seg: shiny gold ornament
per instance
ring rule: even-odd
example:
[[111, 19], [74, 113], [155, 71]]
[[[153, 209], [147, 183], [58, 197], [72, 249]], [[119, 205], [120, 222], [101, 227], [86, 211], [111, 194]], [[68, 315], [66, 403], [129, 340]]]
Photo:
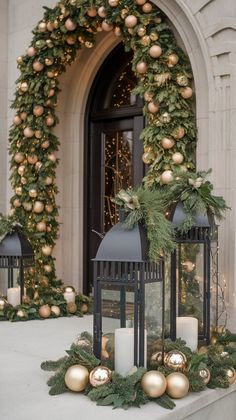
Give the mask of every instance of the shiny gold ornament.
[[49, 305], [45, 304], [47, 305], [42, 305], [39, 309], [39, 313], [40, 317], [45, 318], [43, 319], [49, 318], [51, 314], [51, 310]]
[[163, 353], [162, 355], [162, 351], [158, 351], [152, 354], [150, 359], [150, 363], [152, 367], [157, 366], [158, 366], [162, 365], [164, 358], [166, 355], [166, 353]]
[[164, 394], [165, 390], [166, 390], [167, 382], [165, 376], [160, 372], [153, 370], [146, 372], [143, 376], [141, 382], [141, 386], [144, 392], [151, 398], [157, 398]]
[[109, 5], [112, 7], [117, 7], [119, 3], [119, 0], [108, 0]]
[[188, 84], [188, 78], [184, 75], [178, 74], [176, 80], [178, 85], [181, 86], [187, 86]]
[[25, 177], [21, 177], [21, 182], [24, 186], [25, 185], [29, 182], [28, 181]]
[[46, 227], [47, 227], [45, 222], [43, 221], [39, 222], [36, 224], [36, 227], [37, 231], [42, 232], [46, 231]]
[[60, 312], [61, 312], [59, 307], [55, 305], [54, 304], [51, 308], [51, 312], [54, 316], [58, 317], [60, 316]]
[[137, 24], [138, 20], [136, 16], [134, 15], [128, 15], [125, 19], [125, 26], [128, 28], [134, 28]]
[[17, 59], [17, 64], [21, 65], [22, 63], [23, 65], [23, 57], [22, 56], [18, 56]]
[[113, 29], [113, 25], [111, 24], [110, 24], [104, 20], [101, 25], [102, 29], [107, 32], [111, 31]]
[[166, 137], [161, 140], [161, 144], [164, 149], [171, 149], [174, 145], [175, 143], [173, 139], [172, 138], [168, 138]]
[[152, 152], [147, 152], [142, 155], [142, 159], [144, 163], [149, 165], [150, 164], [155, 160], [155, 154]]
[[25, 165], [20, 165], [17, 171], [20, 176], [21, 174], [21, 177], [24, 173], [25, 169]]
[[100, 386], [104, 385], [110, 382], [112, 375], [111, 370], [104, 366], [97, 366], [91, 371], [89, 377], [89, 381], [92, 386], [96, 388]]
[[168, 112], [164, 112], [160, 117], [160, 120], [161, 122], [166, 124], [170, 122], [171, 121], [171, 117], [169, 113]]
[[25, 311], [21, 309], [19, 309], [16, 314], [16, 316], [20, 318], [24, 318], [28, 316], [27, 315]]
[[38, 172], [40, 170], [43, 164], [41, 164], [43, 163], [39, 161], [37, 162], [36, 162], [35, 166]]
[[16, 126], [21, 124], [22, 122], [22, 121], [19, 115], [15, 115], [13, 119], [13, 124], [16, 125]]
[[3, 297], [0, 297], [0, 311], [3, 311], [6, 307], [8, 304], [7, 300]]
[[146, 28], [144, 27], [139, 27], [137, 30], [137, 32], [138, 36], [143, 37], [145, 34], [146, 36]]
[[177, 350], [173, 350], [169, 352], [168, 352], [165, 357], [164, 360], [164, 365], [174, 370], [180, 369], [183, 370], [187, 365], [187, 359], [185, 355], [181, 352]]
[[49, 265], [44, 265], [44, 269], [46, 273], [51, 273], [52, 271], [52, 267]]
[[178, 63], [179, 59], [178, 55], [174, 53], [170, 54], [168, 57], [167, 66], [170, 68], [174, 67], [177, 63]]
[[43, 149], [47, 149], [50, 145], [50, 143], [48, 139], [44, 140], [41, 144], [41, 146]]
[[210, 342], [213, 346], [214, 345], [217, 343], [217, 336], [213, 335], [212, 336]]
[[24, 202], [23, 204], [23, 208], [27, 211], [31, 211], [32, 209], [32, 204], [29, 202]]
[[148, 102], [152, 101], [153, 97], [153, 93], [146, 91], [144, 94], [144, 99]]
[[121, 30], [117, 25], [114, 29], [114, 32], [115, 36], [119, 37], [119, 36], [123, 35], [121, 34]]
[[52, 252], [52, 247], [48, 245], [44, 245], [42, 248], [42, 253], [46, 256], [50, 256]]
[[146, 62], [142, 61], [140, 62], [136, 65], [136, 69], [139, 74], [145, 74], [147, 71], [147, 66]]
[[31, 164], [35, 164], [38, 160], [38, 156], [36, 155], [29, 155], [27, 158], [28, 163]]
[[54, 62], [54, 60], [50, 58], [45, 58], [45, 60], [44, 61], [46, 66], [51, 66]]
[[78, 364], [72, 366], [66, 371], [65, 378], [65, 383], [68, 389], [72, 391], [79, 392], [83, 391], [86, 387], [88, 383], [89, 379], [89, 373], [86, 367]]
[[98, 15], [103, 18], [107, 17], [106, 16], [106, 11], [104, 6], [102, 6], [98, 8]]
[[208, 352], [208, 347], [206, 346], [201, 346], [198, 350], [198, 354], [207, 354]]
[[42, 138], [42, 134], [43, 135], [41, 131], [40, 130], [36, 130], [35, 133], [35, 137], [38, 139]]
[[77, 305], [73, 302], [69, 302], [68, 304], [67, 302], [66, 308], [67, 306], [67, 311], [72, 314], [75, 314], [77, 311]]
[[21, 82], [20, 85], [20, 90], [23, 92], [27, 92], [28, 90], [28, 86], [27, 82]]
[[26, 156], [22, 153], [21, 152], [17, 152], [14, 156], [14, 161], [17, 163], [22, 163], [24, 161], [25, 157]]
[[87, 41], [85, 41], [85, 47], [91, 49], [89, 48], [93, 48], [94, 47], [94, 43]]
[[183, 374], [179, 372], [174, 372], [167, 376], [166, 381], [167, 379], [167, 386], [166, 391], [168, 395], [172, 398], [179, 399], [184, 397], [188, 394], [189, 388], [189, 381], [187, 377]]
[[126, 19], [124, 18], [128, 15], [129, 11], [129, 8], [127, 7], [123, 9], [122, 9], [120, 13], [121, 18], [124, 19]]
[[34, 130], [32, 128], [28, 127], [26, 127], [23, 131], [24, 136], [27, 138], [32, 138], [34, 135]]
[[148, 35], [144, 35], [141, 39], [140, 41], [143, 46], [149, 46], [151, 42], [150, 37]]
[[191, 98], [193, 94], [193, 90], [189, 87], [187, 87], [189, 86], [185, 87], [180, 90], [180, 95], [181, 93], [182, 98], [186, 99], [190, 99]]
[[149, 55], [153, 58], [159, 58], [161, 56], [162, 52], [162, 48], [158, 45], [153, 45], [149, 50]]
[[47, 30], [47, 26], [46, 22], [43, 22], [43, 21], [39, 23], [38, 26], [38, 31], [41, 32], [45, 32]]
[[158, 40], [159, 36], [156, 32], [151, 32], [150, 35], [149, 34], [151, 40], [154, 41]]
[[39, 285], [42, 287], [48, 287], [49, 283], [49, 281], [47, 277], [45, 276], [41, 276], [40, 280], [39, 281]]
[[173, 137], [177, 140], [182, 139], [184, 137], [185, 133], [185, 129], [182, 127], [180, 126], [174, 130], [172, 134]]
[[173, 162], [178, 165], [182, 163], [184, 159], [184, 156], [179, 152], [177, 152], [173, 154], [172, 157]]
[[21, 207], [21, 203], [19, 199], [14, 199], [13, 201], [13, 205], [16, 209], [17, 208]]
[[236, 380], [236, 372], [234, 368], [232, 367], [231, 367], [226, 370], [226, 374], [228, 381], [228, 382], [230, 385], [234, 383]]
[[22, 187], [20, 186], [21, 187], [16, 187], [15, 189], [15, 193], [20, 196], [22, 195], [23, 191]]
[[150, 13], [152, 10], [152, 4], [147, 2], [148, 3], [145, 3], [142, 7], [143, 12], [146, 13]]
[[35, 201], [33, 208], [34, 213], [35, 213], [39, 214], [43, 212], [44, 208], [44, 204], [40, 201]]
[[204, 384], [207, 385], [210, 380], [211, 377], [209, 369], [205, 368], [204, 368], [200, 370], [199, 373], [200, 378], [202, 379]]

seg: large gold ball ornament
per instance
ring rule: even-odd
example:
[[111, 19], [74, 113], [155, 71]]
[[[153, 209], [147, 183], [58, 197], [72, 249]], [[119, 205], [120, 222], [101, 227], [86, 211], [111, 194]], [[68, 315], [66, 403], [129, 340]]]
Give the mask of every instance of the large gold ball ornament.
[[18, 56], [17, 59], [17, 64], [19, 65], [23, 64], [23, 57], [22, 56]]
[[52, 267], [51, 266], [46, 264], [45, 266], [44, 264], [44, 269], [46, 273], [51, 273], [52, 271]]
[[35, 133], [35, 137], [38, 139], [42, 138], [43, 134], [41, 130], [36, 130]]
[[178, 55], [174, 53], [170, 54], [168, 57], [167, 65], [170, 69], [171, 68], [178, 64], [179, 59]]
[[39, 313], [40, 317], [45, 319], [50, 317], [51, 313], [51, 309], [49, 305], [45, 304], [47, 305], [42, 305], [39, 309]]
[[25, 129], [23, 131], [24, 136], [27, 138], [32, 138], [34, 135], [34, 131], [33, 129], [29, 127], [25, 127]]
[[111, 380], [112, 376], [111, 370], [104, 366], [97, 366], [91, 371], [89, 377], [89, 381], [92, 386], [96, 388], [103, 385], [107, 384]]
[[184, 159], [184, 156], [179, 152], [177, 152], [173, 154], [172, 157], [173, 162], [178, 165], [182, 163]]
[[13, 119], [13, 124], [16, 125], [16, 126], [21, 124], [22, 122], [22, 121], [19, 115], [15, 115]]
[[103, 18], [107, 17], [106, 16], [106, 11], [104, 6], [102, 6], [98, 8], [98, 15]]
[[147, 152], [143, 154], [142, 157], [143, 162], [148, 165], [154, 161], [155, 159], [155, 154], [151, 152], [151, 153], [149, 152]]
[[168, 352], [165, 357], [164, 360], [164, 365], [169, 368], [175, 370], [179, 369], [182, 370], [187, 366], [187, 359], [185, 355], [181, 352], [177, 350], [173, 350], [169, 352]]
[[206, 386], [209, 382], [211, 377], [209, 369], [205, 368], [201, 369], [199, 372], [199, 376], [203, 381], [203, 382]]
[[234, 383], [236, 380], [236, 372], [234, 368], [232, 367], [231, 367], [226, 370], [226, 374], [228, 381], [228, 382], [230, 385]]
[[164, 149], [171, 149], [174, 145], [175, 143], [173, 139], [172, 138], [168, 138], [166, 137], [161, 140], [161, 144]]
[[27, 317], [27, 315], [25, 311], [21, 309], [19, 309], [16, 314], [17, 317], [19, 318], [23, 318]]
[[43, 212], [44, 208], [44, 204], [40, 201], [35, 201], [33, 208], [33, 210], [35, 213], [39, 213], [38, 214]]
[[75, 314], [77, 311], [77, 305], [73, 302], [69, 302], [66, 307], [67, 307], [67, 311], [72, 314]]
[[190, 99], [191, 98], [193, 94], [193, 90], [189, 87], [185, 87], [180, 90], [180, 95], [181, 93], [182, 98], [186, 99]]
[[156, 102], [155, 102], [152, 101], [148, 103], [148, 111], [153, 114], [157, 113], [159, 109], [159, 104]]
[[45, 222], [43, 221], [39, 222], [36, 224], [36, 227], [37, 231], [42, 232], [46, 231], [46, 229], [47, 227]]
[[43, 70], [44, 66], [40, 61], [36, 60], [37, 61], [34, 61], [33, 65], [33, 69], [37, 72], [39, 72]]
[[174, 178], [173, 176], [173, 172], [170, 170], [165, 170], [161, 175], [161, 182], [164, 184], [168, 184], [172, 182]]
[[60, 316], [60, 312], [61, 312], [59, 307], [55, 305], [54, 304], [51, 308], [51, 312], [54, 316], [58, 317]]
[[23, 153], [19, 152], [15, 154], [14, 157], [14, 161], [17, 163], [22, 163], [24, 161], [25, 157], [25, 155]]
[[113, 25], [110, 24], [104, 20], [101, 25], [102, 29], [106, 32], [108, 32], [112, 30], [113, 29]]
[[76, 24], [71, 18], [68, 18], [65, 22], [65, 28], [69, 31], [73, 31], [75, 30], [77, 25]]
[[157, 398], [164, 394], [165, 390], [166, 390], [167, 382], [165, 376], [160, 372], [153, 370], [146, 372], [143, 376], [141, 382], [141, 386], [144, 392], [151, 398]]
[[78, 364], [70, 367], [66, 372], [64, 380], [66, 385], [68, 389], [75, 392], [79, 392], [83, 391], [86, 387], [88, 383], [89, 379], [89, 373], [86, 367]]
[[55, 61], [51, 58], [46, 57], [44, 61], [46, 66], [51, 66], [54, 62]]
[[142, 61], [140, 62], [136, 65], [136, 69], [139, 74], [145, 74], [147, 71], [147, 66], [146, 62]]
[[42, 253], [46, 256], [50, 256], [52, 252], [52, 247], [48, 245], [44, 245], [42, 248]]
[[38, 117], [42, 115], [44, 112], [44, 107], [40, 105], [35, 105], [33, 108], [33, 114]]
[[166, 377], [167, 383], [166, 391], [167, 393], [171, 398], [178, 399], [185, 397], [188, 393], [189, 389], [189, 381], [187, 377], [183, 374], [179, 372], [174, 372], [170, 374]]
[[54, 122], [54, 118], [50, 115], [48, 117], [47, 115], [46, 121], [46, 125], [50, 127], [53, 126]]
[[144, 13], [150, 13], [152, 10], [152, 4], [147, 2], [148, 3], [143, 4], [142, 9]]
[[164, 357], [165, 357], [166, 353], [163, 353], [162, 355], [162, 351], [158, 351], [154, 353], [153, 353], [150, 358], [150, 362], [151, 366], [158, 366], [162, 365]]
[[6, 299], [2, 297], [0, 297], [0, 311], [2, 311], [6, 308], [7, 304], [8, 304]]
[[162, 48], [158, 45], [153, 45], [149, 50], [149, 55], [153, 58], [159, 58], [161, 56], [162, 52]]

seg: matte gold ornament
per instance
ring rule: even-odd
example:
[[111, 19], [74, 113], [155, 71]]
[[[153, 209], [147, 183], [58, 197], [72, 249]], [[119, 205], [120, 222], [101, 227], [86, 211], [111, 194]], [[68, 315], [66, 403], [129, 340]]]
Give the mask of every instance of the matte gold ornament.
[[20, 85], [20, 90], [23, 92], [27, 92], [28, 90], [28, 83], [26, 82], [21, 82]]
[[171, 149], [174, 145], [175, 143], [173, 139], [172, 138], [168, 138], [166, 137], [161, 140], [161, 144], [164, 149]]
[[51, 312], [54, 316], [59, 317], [61, 312], [59, 307], [55, 305], [54, 304], [51, 308]]
[[21, 152], [17, 152], [14, 156], [14, 161], [17, 163], [22, 163], [24, 161], [25, 157], [25, 155]]
[[47, 21], [47, 29], [50, 33], [51, 32], [54, 30], [54, 26], [53, 22], [49, 21], [48, 23]]
[[96, 388], [100, 386], [104, 385], [110, 382], [112, 375], [111, 370], [104, 366], [97, 366], [91, 371], [89, 377], [89, 381], [92, 386]]
[[110, 24], [104, 20], [101, 25], [102, 29], [107, 32], [111, 31], [113, 29], [113, 25], [111, 24]]
[[211, 377], [209, 369], [205, 368], [204, 368], [200, 370], [199, 373], [200, 378], [202, 379], [204, 384], [207, 385], [209, 382]]
[[44, 208], [44, 204], [40, 201], [35, 201], [33, 208], [34, 213], [35, 213], [39, 214], [43, 212]]
[[70, 18], [68, 18], [65, 22], [65, 28], [69, 31], [73, 31], [75, 30], [77, 26], [75, 22], [72, 22], [74, 21]]
[[187, 365], [187, 359], [185, 355], [181, 351], [175, 350], [171, 350], [173, 351], [168, 352], [165, 357], [164, 360], [164, 365], [174, 370], [179, 369], [184, 370]]
[[48, 159], [54, 163], [55, 163], [57, 159], [55, 155], [52, 153], [48, 155]]
[[21, 187], [16, 187], [15, 189], [15, 193], [20, 196], [22, 195], [23, 191], [22, 187], [20, 186]]
[[20, 116], [23, 121], [25, 121], [27, 118], [27, 113], [24, 111], [20, 113]]
[[44, 32], [48, 29], [47, 28], [46, 22], [40, 22], [38, 25], [38, 31], [40, 32]]
[[93, 6], [89, 8], [87, 12], [87, 15], [90, 17], [95, 17], [97, 14], [97, 8], [94, 6]]
[[173, 137], [177, 140], [182, 139], [184, 137], [185, 133], [185, 129], [182, 127], [180, 126], [174, 130], [172, 134]]
[[45, 318], [43, 319], [49, 318], [51, 314], [51, 310], [50, 306], [46, 304], [47, 305], [42, 305], [39, 309], [39, 313], [40, 317]]
[[183, 374], [179, 372], [174, 372], [167, 376], [166, 381], [167, 379], [167, 386], [166, 391], [168, 395], [172, 398], [177, 399], [183, 398], [188, 394], [189, 388], [189, 381], [187, 377]]
[[183, 86], [183, 87], [187, 86], [189, 81], [188, 82], [188, 78], [184, 75], [179, 74], [176, 79], [177, 83], [179, 86]]
[[52, 252], [52, 247], [49, 245], [44, 245], [42, 248], [42, 253], [46, 256], [50, 256]]
[[83, 314], [86, 314], [88, 311], [88, 305], [86, 303], [82, 303], [82, 304], [80, 309]]
[[148, 35], [144, 35], [141, 39], [140, 41], [143, 46], [149, 46], [151, 42], [150, 37]]
[[182, 163], [184, 159], [184, 157], [181, 153], [177, 152], [172, 155], [172, 159], [175, 164], [177, 164], [177, 165]]
[[143, 37], [146, 33], [146, 28], [144, 27], [139, 27], [137, 30], [137, 32], [138, 36]]
[[158, 351], [152, 354], [150, 359], [150, 363], [152, 367], [154, 366], [158, 366], [162, 365], [164, 358], [166, 354], [167, 353], [163, 353], [162, 355], [162, 351]]
[[32, 138], [34, 135], [34, 131], [33, 129], [29, 127], [25, 127], [25, 129], [23, 131], [24, 136], [27, 138]]
[[21, 203], [19, 199], [14, 199], [13, 201], [13, 205], [16, 209], [17, 208], [21, 207]]
[[146, 372], [143, 376], [141, 382], [141, 386], [144, 392], [151, 398], [157, 398], [164, 394], [165, 390], [166, 390], [167, 382], [165, 376], [160, 372], [153, 370]]
[[21, 177], [21, 182], [24, 186], [25, 185], [29, 182], [28, 181], [25, 177]]
[[0, 311], [3, 311], [6, 307], [8, 304], [7, 300], [3, 297], [0, 297]]
[[28, 163], [31, 164], [35, 164], [38, 160], [38, 156], [36, 155], [29, 155], [27, 158]]
[[159, 104], [156, 102], [152, 101], [148, 103], [148, 111], [152, 113], [153, 114], [157, 113], [159, 109]]
[[67, 311], [72, 314], [75, 314], [77, 311], [77, 305], [73, 302], [69, 302], [68, 304], [67, 302], [66, 308], [67, 306]]
[[83, 391], [86, 387], [88, 383], [89, 379], [89, 373], [87, 369], [87, 368], [81, 365], [77, 364], [72, 366], [66, 371], [65, 378], [65, 383], [68, 389], [75, 392], [79, 392]]
[[106, 11], [104, 6], [102, 6], [98, 8], [98, 15], [103, 18], [107, 17], [106, 16]]
[[171, 68], [178, 64], [179, 59], [178, 55], [174, 53], [170, 54], [168, 57], [167, 65], [170, 69]]
[[180, 95], [181, 93], [182, 98], [186, 99], [190, 99], [191, 98], [193, 94], [193, 90], [189, 87], [185, 87], [180, 90]]
[[46, 273], [51, 273], [52, 271], [52, 267], [49, 265], [44, 265], [44, 269]]
[[145, 4], [147, 0], [135, 0], [135, 2], [136, 4], [141, 6]]
[[149, 50], [149, 55], [153, 58], [159, 58], [161, 56], [162, 52], [162, 48], [158, 45], [153, 45]]
[[48, 186], [52, 184], [53, 182], [53, 178], [48, 176], [47, 176], [44, 181], [45, 185], [49, 185]]
[[46, 227], [47, 227], [45, 222], [43, 221], [39, 222], [36, 224], [36, 227], [37, 231], [42, 232], [46, 231]]
[[226, 370], [226, 374], [228, 381], [230, 385], [234, 383], [236, 380], [236, 372], [234, 368], [232, 367], [231, 367]]
[[24, 202], [23, 204], [23, 208], [27, 211], [31, 211], [32, 209], [32, 203], [28, 202]]
[[125, 19], [125, 26], [128, 28], [134, 28], [137, 24], [138, 20], [136, 16], [134, 15], [128, 15]]
[[53, 126], [54, 124], [54, 119], [50, 114], [48, 117], [47, 115], [46, 121], [46, 125], [49, 126]]
[[146, 62], [142, 61], [140, 62], [136, 65], [136, 69], [139, 74], [145, 74], [147, 71], [147, 66]]
[[22, 121], [19, 115], [15, 115], [13, 119], [13, 124], [17, 126], [21, 124], [22, 122]]
[[109, 5], [112, 7], [117, 7], [119, 3], [119, 0], [108, 0]]
[[37, 61], [34, 61], [33, 65], [33, 69], [37, 72], [39, 72], [43, 70], [44, 66], [40, 61], [36, 60]]
[[152, 4], [147, 2], [148, 3], [145, 3], [142, 7], [143, 12], [146, 13], [150, 13], [152, 10]]
[[38, 139], [42, 138], [43, 134], [41, 130], [36, 130], [35, 133], [35, 137]]
[[30, 46], [27, 50], [27, 54], [29, 57], [33, 57], [36, 53], [36, 51], [34, 47], [32, 46]]

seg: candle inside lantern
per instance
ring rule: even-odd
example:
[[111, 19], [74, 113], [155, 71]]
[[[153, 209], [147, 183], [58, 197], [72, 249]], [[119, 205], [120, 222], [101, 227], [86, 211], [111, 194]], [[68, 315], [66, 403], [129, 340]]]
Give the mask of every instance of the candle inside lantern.
[[75, 300], [75, 292], [73, 291], [65, 291], [63, 295], [65, 300], [66, 300], [67, 303], [73, 302], [74, 304]]
[[[115, 371], [124, 376], [133, 368], [134, 364], [134, 328], [120, 328], [115, 330]], [[146, 367], [147, 351], [147, 332], [145, 329], [144, 334], [144, 367]]]
[[7, 291], [7, 299], [8, 303], [14, 306], [20, 305], [21, 301], [20, 291], [20, 287], [15, 287], [11, 288], [8, 288]]
[[185, 341], [187, 346], [193, 351], [196, 351], [198, 344], [198, 321], [196, 318], [192, 317], [177, 317], [176, 320], [176, 337], [181, 339]]

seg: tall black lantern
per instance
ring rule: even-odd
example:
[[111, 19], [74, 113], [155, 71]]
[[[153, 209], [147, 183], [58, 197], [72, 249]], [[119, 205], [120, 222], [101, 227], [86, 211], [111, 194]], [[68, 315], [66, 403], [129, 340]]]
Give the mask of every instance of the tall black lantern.
[[34, 252], [32, 247], [30, 243], [24, 234], [17, 230], [10, 234], [7, 234], [0, 244], [0, 269], [7, 269], [8, 273], [8, 288], [13, 287], [14, 279], [13, 270], [19, 270], [19, 278], [21, 301], [24, 293], [24, 269], [34, 266]]
[[211, 309], [210, 305], [211, 295], [211, 272], [212, 250], [215, 245], [218, 250], [218, 230], [215, 224], [213, 215], [209, 213], [196, 214], [194, 225], [187, 233], [181, 234], [177, 229], [186, 218], [182, 202], [178, 202], [172, 214], [171, 219], [173, 224], [176, 229], [177, 243], [177, 248], [171, 257], [171, 319], [170, 326], [172, 339], [176, 339], [176, 317], [194, 317], [198, 319], [198, 340], [208, 343], [210, 339]]
[[94, 354], [101, 359], [109, 359], [115, 362], [115, 369], [122, 374], [126, 374], [131, 366], [146, 366], [148, 357], [152, 354], [152, 350], [157, 342], [162, 344], [164, 303], [164, 264], [161, 258], [158, 263], [150, 263], [147, 256], [148, 246], [146, 235], [142, 226], [136, 224], [132, 230], [127, 230], [122, 223], [118, 223], [107, 233], [101, 243], [94, 261]]

